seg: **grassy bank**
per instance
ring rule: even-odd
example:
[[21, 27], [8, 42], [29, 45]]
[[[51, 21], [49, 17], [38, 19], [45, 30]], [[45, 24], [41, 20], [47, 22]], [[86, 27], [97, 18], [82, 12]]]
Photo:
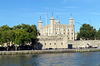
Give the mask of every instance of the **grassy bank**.
[[81, 52], [95, 52], [100, 51], [100, 49], [68, 49], [64, 50], [31, 50], [17, 51], [0, 51], [0, 55], [19, 55], [22, 54], [20, 55], [25, 54], [39, 54], [52, 53], [68, 53]]

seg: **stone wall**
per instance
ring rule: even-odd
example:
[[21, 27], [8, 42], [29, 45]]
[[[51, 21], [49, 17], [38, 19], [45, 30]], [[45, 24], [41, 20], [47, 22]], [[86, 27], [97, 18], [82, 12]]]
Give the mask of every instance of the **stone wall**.
[[73, 40], [69, 41], [64, 40], [64, 38], [60, 39], [59, 40], [57, 39], [50, 39], [48, 40], [44, 39], [46, 40], [41, 40], [40, 42], [42, 45], [42, 49], [50, 49], [48, 48], [57, 49], [67, 49], [69, 44], [73, 45], [72, 46], [72, 48], [82, 48], [80, 47], [85, 48], [90, 46], [95, 47], [100, 47], [100, 40], [84, 40], [72, 41]]
[[95, 47], [100, 47], [100, 40], [79, 40], [77, 41], [68, 41], [68, 44], [72, 44], [73, 46], [73, 48], [86, 47], [90, 46]]

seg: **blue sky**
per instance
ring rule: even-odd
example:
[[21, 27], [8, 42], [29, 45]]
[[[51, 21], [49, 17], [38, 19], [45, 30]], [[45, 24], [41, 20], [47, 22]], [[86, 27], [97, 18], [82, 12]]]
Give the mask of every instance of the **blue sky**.
[[72, 16], [74, 20], [75, 30], [75, 32], [79, 31], [79, 28], [82, 26], [80, 25], [86, 23], [91, 25], [98, 30], [100, 27], [100, 0], [0, 0], [0, 26], [8, 24], [7, 25], [11, 27], [12, 27], [16, 25], [18, 25], [22, 23], [28, 24], [30, 25], [35, 24], [38, 28], [38, 22], [40, 18], [40, 15], [43, 22], [43, 25], [46, 25], [46, 17], [45, 13], [47, 12], [48, 16], [47, 18], [48, 24], [50, 23], [49, 19], [51, 18], [52, 14], [53, 11], [53, 15], [56, 20], [58, 15], [58, 18], [61, 24], [67, 24], [69, 23], [70, 13], [72, 13]]

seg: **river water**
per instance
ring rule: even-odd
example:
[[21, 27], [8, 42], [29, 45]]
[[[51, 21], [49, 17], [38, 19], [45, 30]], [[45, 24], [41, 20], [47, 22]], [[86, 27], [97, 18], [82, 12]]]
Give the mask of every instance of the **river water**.
[[100, 52], [84, 52], [82, 53], [56, 53], [44, 54], [30, 55], [32, 54], [28, 55], [8, 55], [0, 56], [0, 66], [100, 66]]

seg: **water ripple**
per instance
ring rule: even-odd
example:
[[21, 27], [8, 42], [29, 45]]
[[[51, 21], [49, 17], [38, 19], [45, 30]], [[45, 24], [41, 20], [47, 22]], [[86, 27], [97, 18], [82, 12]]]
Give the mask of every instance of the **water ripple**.
[[99, 64], [100, 58], [100, 52], [84, 52], [82, 53], [56, 53], [52, 54], [54, 53], [50, 54], [45, 54], [31, 55], [10, 55], [0, 56], [0, 66], [100, 66], [100, 62]]

